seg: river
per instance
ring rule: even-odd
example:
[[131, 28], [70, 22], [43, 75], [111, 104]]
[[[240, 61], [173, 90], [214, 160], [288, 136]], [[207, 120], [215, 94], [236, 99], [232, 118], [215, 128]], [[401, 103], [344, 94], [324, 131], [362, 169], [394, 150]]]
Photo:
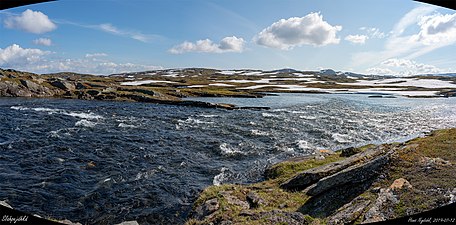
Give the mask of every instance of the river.
[[411, 99], [402, 97], [392, 98], [373, 98], [360, 94], [280, 94], [259, 99], [237, 98], [197, 98], [202, 101], [232, 103], [242, 106], [270, 106], [271, 110], [227, 110], [140, 103], [49, 99], [0, 98], [0, 200], [5, 200], [16, 209], [53, 218], [67, 219], [85, 224], [111, 224], [129, 220], [136, 220], [141, 224], [179, 224], [183, 223], [200, 191], [209, 185], [228, 183], [248, 183], [262, 180], [262, 174], [266, 166], [290, 157], [312, 154], [316, 149], [327, 149], [336, 150], [352, 146], [407, 140], [441, 128], [456, 127], [456, 98]]

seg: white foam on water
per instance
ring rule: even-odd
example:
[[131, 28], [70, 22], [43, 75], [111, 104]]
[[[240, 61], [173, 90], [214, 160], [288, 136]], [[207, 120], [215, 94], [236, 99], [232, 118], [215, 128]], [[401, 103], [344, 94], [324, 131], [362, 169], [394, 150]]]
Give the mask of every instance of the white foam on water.
[[214, 175], [213, 181], [213, 185], [216, 186], [220, 186], [225, 179], [227, 175], [224, 173], [229, 170], [228, 169], [224, 167], [221, 170], [220, 174], [219, 174], [215, 176]]
[[222, 143], [219, 147], [220, 151], [221, 151], [222, 155], [228, 155], [228, 156], [232, 155], [241, 154], [246, 154], [243, 152], [238, 149], [237, 149], [226, 143]]
[[137, 128], [137, 126], [129, 124], [121, 123], [119, 123], [118, 127], [125, 128]]
[[271, 117], [278, 118], [281, 116], [278, 115], [264, 112], [262, 114], [263, 117]]
[[298, 140], [297, 145], [299, 146], [297, 147], [304, 150], [311, 149], [311, 146], [307, 141], [303, 140]]
[[29, 110], [29, 108], [21, 106], [11, 106], [10, 108], [14, 110], [21, 110], [21, 111], [25, 110]]
[[56, 113], [82, 119], [90, 119], [88, 120], [95, 119], [102, 119], [105, 117], [89, 112], [90, 113], [66, 111], [66, 110], [61, 109], [45, 108], [42, 107], [32, 108], [31, 108], [19, 106], [10, 106], [11, 109], [23, 111], [28, 110], [39, 112], [49, 112], [47, 113], [52, 114]]
[[269, 134], [269, 133], [265, 131], [261, 131], [256, 129], [252, 129], [251, 132], [252, 135], [261, 136], [268, 136]]
[[157, 173], [158, 171], [155, 169], [151, 169], [153, 170], [150, 170], [142, 172], [138, 172], [135, 178], [136, 182], [138, 180], [144, 179], [147, 179], [151, 177]]
[[84, 119], [80, 120], [75, 123], [75, 126], [80, 127], [87, 127], [91, 128], [95, 127], [95, 126], [97, 123]]
[[218, 117], [218, 115], [206, 114], [202, 114], [198, 116], [200, 116], [206, 118], [211, 118]]
[[74, 112], [63, 112], [62, 114], [78, 118], [92, 120], [98, 119], [102, 119], [105, 117], [92, 113]]
[[334, 133], [333, 132], [332, 137], [336, 142], [343, 143], [349, 143], [351, 142], [350, 137], [350, 136], [344, 134]]

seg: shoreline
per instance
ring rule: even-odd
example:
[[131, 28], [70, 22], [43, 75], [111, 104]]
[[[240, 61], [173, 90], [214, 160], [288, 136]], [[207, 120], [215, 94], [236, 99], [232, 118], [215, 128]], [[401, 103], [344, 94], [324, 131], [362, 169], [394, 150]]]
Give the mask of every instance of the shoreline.
[[[225, 224], [258, 224], [284, 222], [290, 224], [336, 224], [377, 222], [410, 216], [456, 202], [456, 188], [454, 187], [456, 155], [453, 148], [456, 144], [456, 128], [434, 130], [428, 135], [399, 143], [383, 144], [344, 149], [337, 152], [322, 150], [315, 155], [289, 159], [268, 167], [264, 173], [265, 181], [246, 185], [228, 184], [207, 187], [200, 195], [186, 224], [190, 225], [214, 223]], [[438, 189], [446, 193], [434, 193]]]
[[[266, 107], [242, 107], [230, 104], [193, 101], [186, 101], [186, 97], [221, 97], [244, 98], [260, 98], [277, 93], [341, 94], [365, 94], [372, 98], [393, 98], [400, 96], [411, 98], [446, 98], [456, 96], [456, 78], [426, 77], [419, 76], [415, 78], [389, 78], [376, 82], [370, 78], [360, 77], [356, 78], [343, 75], [321, 75], [316, 72], [309, 72], [296, 75], [296, 72], [284, 72], [272, 75], [267, 73], [256, 75], [225, 75], [221, 72], [208, 69], [182, 69], [174, 76], [169, 76], [166, 71], [155, 71], [152, 75], [148, 72], [105, 76], [100, 76], [70, 73], [63, 73], [40, 75], [20, 71], [0, 69], [0, 97], [60, 98], [65, 99], [99, 100], [106, 101], [127, 101], [190, 106], [208, 108], [218, 108], [231, 110], [238, 109], [250, 109], [257, 110], [270, 109]], [[419, 86], [410, 86], [406, 83], [415, 84]]]

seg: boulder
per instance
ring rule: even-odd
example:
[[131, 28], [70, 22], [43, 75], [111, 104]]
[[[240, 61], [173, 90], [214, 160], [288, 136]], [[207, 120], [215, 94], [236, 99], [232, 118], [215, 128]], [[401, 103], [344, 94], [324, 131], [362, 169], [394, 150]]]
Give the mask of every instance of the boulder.
[[0, 201], [0, 205], [3, 206], [8, 207], [6, 208], [14, 209], [5, 201]]
[[140, 224], [136, 221], [125, 221], [123, 222], [115, 225], [138, 225]]
[[360, 183], [373, 177], [377, 175], [384, 165], [389, 162], [389, 155], [384, 155], [362, 164], [352, 166], [345, 169], [332, 175], [323, 178], [314, 184], [308, 187], [305, 191], [307, 195], [314, 196], [318, 195], [330, 189], [336, 188], [345, 184], [352, 183]]
[[254, 192], [250, 191], [246, 196], [246, 199], [250, 206], [250, 208], [256, 208], [261, 205], [264, 204], [265, 201]]
[[67, 225], [83, 225], [80, 223], [75, 223], [67, 219], [59, 221], [58, 220], [59, 223]]
[[310, 169], [302, 172], [298, 174], [294, 177], [287, 181], [281, 184], [281, 188], [289, 190], [302, 190], [308, 187], [323, 178], [330, 176], [358, 163], [369, 160], [378, 156], [385, 153], [385, 146], [379, 146], [378, 147], [366, 150], [366, 151], [356, 154], [344, 160], [331, 163], [325, 165], [320, 167]]
[[32, 97], [32, 95], [31, 91], [15, 82], [11, 81], [0, 81], [0, 96], [9, 97]]
[[399, 190], [404, 188], [408, 188], [408, 189], [412, 188], [412, 184], [411, 186], [410, 182], [403, 178], [399, 178], [399, 179], [394, 180], [392, 184], [390, 185], [390, 189], [395, 190]]
[[20, 79], [21, 84], [28, 89], [28, 91], [32, 92], [32, 96], [43, 96], [41, 97], [48, 96], [53, 96], [54, 94], [54, 92], [49, 89], [49, 88], [36, 83], [30, 80], [26, 80], [22, 79], [21, 81]]
[[352, 224], [361, 216], [365, 209], [371, 202], [370, 200], [362, 197], [356, 197], [354, 200], [340, 208], [336, 213], [328, 218], [328, 224], [331, 225], [348, 224]]
[[372, 223], [382, 221], [393, 218], [394, 214], [394, 207], [398, 202], [399, 201], [394, 194], [391, 188], [381, 188], [377, 198], [373, 205], [364, 215], [364, 219], [362, 223]]
[[249, 209], [250, 207], [249, 203], [245, 201], [240, 200], [240, 199], [235, 196], [232, 195], [232, 191], [222, 191], [221, 194], [227, 202], [229, 204], [238, 206], [242, 208], [243, 209]]
[[58, 88], [63, 90], [66, 91], [71, 91], [75, 89], [75, 85], [73, 83], [66, 81], [60, 80], [57, 80], [50, 82], [51, 85]]
[[219, 203], [217, 198], [213, 198], [208, 200], [203, 204], [199, 206], [194, 210], [195, 214], [194, 215], [197, 219], [201, 220], [215, 212], [215, 211], [219, 209]]
[[241, 216], [250, 217], [250, 220], [257, 221], [263, 221], [263, 223], [268, 224], [284, 224], [295, 225], [310, 224], [311, 221], [302, 214], [303, 213], [297, 212], [291, 212], [279, 210], [271, 210], [273, 211], [259, 212], [258, 213], [252, 212], [242, 211], [240, 215]]

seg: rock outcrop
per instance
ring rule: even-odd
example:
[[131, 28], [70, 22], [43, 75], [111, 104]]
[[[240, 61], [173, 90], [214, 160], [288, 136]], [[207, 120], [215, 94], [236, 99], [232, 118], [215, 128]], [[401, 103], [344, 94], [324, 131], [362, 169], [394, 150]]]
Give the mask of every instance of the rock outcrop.
[[[259, 224], [263, 223], [272, 224], [286, 223], [291, 224], [360, 224], [390, 220], [403, 216], [409, 216], [456, 202], [456, 190], [454, 181], [456, 177], [456, 169], [453, 165], [456, 161], [456, 153], [453, 148], [456, 144], [456, 129], [435, 131], [427, 137], [419, 138], [403, 143], [384, 144], [377, 146], [370, 145], [356, 149], [343, 150], [323, 157], [307, 156], [286, 161], [267, 168], [266, 181], [248, 185], [226, 185], [210, 187], [203, 191], [195, 204], [196, 210], [206, 207], [205, 202], [209, 200], [218, 202], [217, 210], [211, 210], [209, 216], [191, 216], [186, 224]], [[350, 152], [349, 157], [343, 157], [342, 152]]]
[[[356, 154], [350, 157], [345, 160], [331, 163], [320, 167], [310, 169], [299, 173], [294, 177], [282, 184], [281, 183], [281, 188], [289, 190], [302, 190], [319, 181], [326, 177], [331, 180], [339, 179], [344, 180], [344, 179], [348, 178], [347, 176], [340, 178], [340, 175], [349, 174], [353, 174], [349, 171], [353, 171], [353, 170], [362, 172], [365, 171], [363, 167], [359, 168], [357, 164], [363, 161], [367, 161], [375, 159], [378, 156], [386, 153], [385, 147], [379, 146], [379, 147], [366, 150], [366, 151]], [[378, 169], [380, 165], [386, 163], [386, 158], [380, 161], [377, 161], [373, 164], [365, 163], [364, 167], [371, 169]], [[330, 176], [335, 174], [340, 173], [334, 177], [336, 178], [330, 178]], [[342, 171], [348, 168], [348, 171], [342, 172]], [[369, 171], [365, 174], [372, 172], [374, 171]], [[357, 176], [353, 176], [352, 180], [353, 179]], [[350, 168], [352, 166], [356, 167]], [[319, 186], [321, 187], [321, 183]]]

